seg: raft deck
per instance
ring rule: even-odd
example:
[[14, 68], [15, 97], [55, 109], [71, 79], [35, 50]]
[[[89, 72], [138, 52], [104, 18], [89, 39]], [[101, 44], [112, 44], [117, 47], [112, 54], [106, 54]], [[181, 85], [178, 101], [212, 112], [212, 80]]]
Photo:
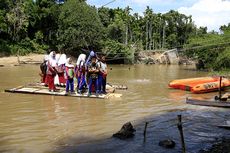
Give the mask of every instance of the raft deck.
[[122, 96], [122, 94], [117, 93], [113, 93], [101, 94], [97, 96], [94, 94], [93, 94], [89, 96], [88, 97], [87, 93], [80, 94], [76, 93], [66, 94], [66, 91], [64, 89], [60, 89], [56, 92], [50, 92], [47, 87], [41, 86], [21, 86], [14, 88], [10, 89], [6, 89], [5, 92], [15, 93], [32, 94], [45, 95], [62, 96], [76, 97], [87, 98], [96, 98], [103, 99], [114, 98], [118, 98]]

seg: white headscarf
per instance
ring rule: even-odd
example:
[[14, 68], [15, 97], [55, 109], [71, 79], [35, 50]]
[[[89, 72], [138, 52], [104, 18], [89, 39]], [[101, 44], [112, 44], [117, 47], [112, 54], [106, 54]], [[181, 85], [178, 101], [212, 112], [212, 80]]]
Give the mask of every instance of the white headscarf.
[[44, 57], [44, 61], [48, 61], [49, 59], [49, 55], [45, 55]]
[[[76, 65], [78, 66], [83, 66], [85, 62], [86, 56], [85, 54], [80, 54], [77, 60], [77, 61]], [[80, 64], [81, 62], [81, 65]]]
[[56, 56], [54, 57], [53, 58], [54, 52], [52, 52], [54, 51], [50, 52], [49, 57], [49, 62], [52, 67], [58, 66], [57, 65]]
[[66, 58], [66, 54], [61, 54], [61, 55], [58, 61], [58, 66], [63, 65], [61, 64], [66, 64], [67, 60]]
[[73, 69], [74, 65], [70, 64], [70, 58], [67, 58], [66, 63], [66, 67], [72, 67]]
[[56, 58], [57, 64], [59, 60], [61, 55], [59, 53], [57, 55], [56, 53]]

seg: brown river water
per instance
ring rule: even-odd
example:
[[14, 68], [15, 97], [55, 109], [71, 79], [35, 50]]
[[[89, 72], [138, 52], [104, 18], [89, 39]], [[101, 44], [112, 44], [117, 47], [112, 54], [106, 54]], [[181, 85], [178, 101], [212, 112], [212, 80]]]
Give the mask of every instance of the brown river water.
[[[126, 65], [112, 65], [112, 70], [109, 71], [108, 82], [116, 84], [128, 85], [128, 90], [124, 91], [115, 91], [124, 95], [120, 98], [106, 99], [93, 99], [70, 97], [61, 97], [37, 95], [5, 93], [3, 90], [39, 81], [39, 66], [35, 65], [24, 65], [16, 67], [4, 67], [0, 68], [0, 131], [0, 152], [40, 153], [57, 152], [143, 152], [180, 152], [180, 144], [178, 131], [175, 126], [177, 114], [184, 114], [185, 138], [188, 149], [192, 152], [197, 152], [199, 148], [205, 147], [200, 142], [210, 144], [215, 138], [224, 135], [229, 135], [228, 131], [212, 127], [210, 126], [221, 123], [229, 119], [229, 114], [227, 109], [193, 106], [185, 104], [185, 97], [192, 96], [189, 92], [170, 89], [167, 86], [170, 80], [193, 77], [208, 76], [208, 72], [201, 72], [188, 70], [186, 66], [177, 66], [155, 65], [148, 66], [144, 65], [136, 65], [132, 66]], [[110, 138], [112, 134], [118, 131], [124, 123], [131, 121], [137, 129], [136, 135], [134, 139], [126, 141]], [[163, 150], [158, 146], [158, 142], [165, 138], [173, 138], [177, 144], [175, 150]], [[151, 120], [153, 124], [149, 124], [149, 133], [147, 137], [147, 142], [143, 144], [142, 137], [144, 122]], [[197, 96], [213, 96], [217, 93], [211, 93], [204, 95], [194, 95]]]

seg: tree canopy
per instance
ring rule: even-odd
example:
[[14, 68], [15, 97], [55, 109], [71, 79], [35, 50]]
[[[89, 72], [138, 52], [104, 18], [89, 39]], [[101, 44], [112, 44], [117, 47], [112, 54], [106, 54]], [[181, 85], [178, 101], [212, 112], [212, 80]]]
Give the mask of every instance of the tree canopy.
[[88, 50], [93, 49], [96, 51], [101, 51], [114, 56], [133, 58], [134, 52], [141, 50], [155, 50], [177, 48], [186, 50], [185, 55], [195, 59], [201, 59], [208, 65], [213, 65], [216, 61], [226, 59], [226, 56], [218, 56], [221, 54], [227, 52], [226, 49], [229, 45], [229, 25], [224, 25], [220, 27], [221, 33], [213, 32], [207, 32], [207, 27], [203, 27], [197, 28], [192, 19], [192, 16], [187, 16], [176, 11], [172, 10], [166, 13], [156, 13], [151, 8], [147, 6], [141, 17], [138, 13], [131, 14], [132, 10], [128, 5], [126, 8], [117, 8], [113, 9], [105, 7], [96, 8], [95, 6], [89, 6], [85, 0], [21, 0], [14, 1], [6, 0], [1, 0], [0, 5], [0, 53], [4, 55], [17, 54], [26, 54], [32, 52], [45, 52], [50, 49], [54, 49], [69, 54], [75, 55], [80, 54], [82, 50]]

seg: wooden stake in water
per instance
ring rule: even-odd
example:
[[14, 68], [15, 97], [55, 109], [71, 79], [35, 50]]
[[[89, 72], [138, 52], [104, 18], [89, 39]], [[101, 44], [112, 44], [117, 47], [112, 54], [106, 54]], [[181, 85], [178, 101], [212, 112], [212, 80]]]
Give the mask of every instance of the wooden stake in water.
[[222, 80], [222, 76], [220, 76], [219, 87], [219, 100], [221, 100], [221, 86]]
[[148, 122], [145, 123], [144, 134], [143, 132], [144, 138], [144, 142], [146, 139], [146, 133]]
[[181, 115], [178, 115], [178, 124], [177, 125], [180, 133], [182, 148], [182, 153], [186, 153], [186, 151], [184, 139], [183, 130], [181, 118], [182, 118]]

